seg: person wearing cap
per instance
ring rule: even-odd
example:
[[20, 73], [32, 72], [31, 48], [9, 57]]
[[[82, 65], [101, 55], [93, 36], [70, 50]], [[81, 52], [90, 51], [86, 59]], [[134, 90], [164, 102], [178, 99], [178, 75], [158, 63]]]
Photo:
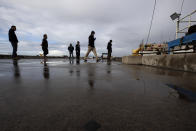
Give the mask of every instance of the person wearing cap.
[[95, 31], [92, 31], [88, 39], [89, 39], [88, 49], [86, 54], [84, 58], [85, 63], [87, 60], [87, 58], [90, 52], [92, 51], [94, 54], [96, 58], [97, 63], [99, 60], [96, 52], [95, 43], [96, 38], [94, 37], [95, 33]]
[[9, 40], [13, 48], [12, 57], [14, 59], [18, 58], [17, 57], [17, 51], [18, 45], [18, 41], [17, 37], [15, 33], [16, 29], [16, 26], [12, 25], [14, 26], [11, 26], [11, 27], [8, 34]]

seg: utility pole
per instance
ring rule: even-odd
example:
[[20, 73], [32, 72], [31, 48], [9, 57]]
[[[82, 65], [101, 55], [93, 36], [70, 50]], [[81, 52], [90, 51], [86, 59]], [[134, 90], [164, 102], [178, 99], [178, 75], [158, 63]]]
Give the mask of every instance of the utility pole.
[[179, 28], [180, 18], [178, 16], [178, 19], [176, 23], [176, 40], [178, 38]]

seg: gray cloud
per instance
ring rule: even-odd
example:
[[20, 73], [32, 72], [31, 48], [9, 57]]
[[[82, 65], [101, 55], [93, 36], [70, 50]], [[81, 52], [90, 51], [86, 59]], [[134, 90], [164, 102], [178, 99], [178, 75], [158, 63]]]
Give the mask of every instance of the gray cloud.
[[[88, 42], [88, 36], [91, 30], [95, 30], [97, 38], [96, 43], [97, 52], [100, 54], [107, 51], [106, 48], [107, 42], [111, 39], [113, 39], [113, 56], [121, 56], [131, 54], [131, 50], [137, 48], [142, 39], [146, 40], [153, 7], [154, 0], [143, 1], [143, 0], [94, 0], [54, 0], [35, 0], [31, 1], [23, 0], [1, 0], [0, 5], [0, 10], [1, 14], [0, 19], [0, 37], [6, 41], [5, 36], [7, 37], [7, 32], [12, 24], [17, 25], [17, 34], [20, 42], [19, 51], [20, 53], [37, 55], [41, 52], [40, 43], [44, 33], [48, 34], [49, 47], [51, 55], [58, 55], [67, 54], [67, 46], [71, 43], [75, 43], [78, 39], [81, 43], [82, 51], [82, 55], [84, 55], [86, 51]], [[175, 33], [175, 23], [168, 17], [174, 12], [179, 12], [182, 0], [157, 0], [157, 6], [151, 34], [149, 42], [159, 42], [168, 41], [174, 39]], [[183, 15], [195, 10], [196, 0], [189, 0], [184, 2]], [[0, 53], [5, 52], [10, 52], [10, 47], [2, 42], [0, 42], [1, 47], [0, 49]]]

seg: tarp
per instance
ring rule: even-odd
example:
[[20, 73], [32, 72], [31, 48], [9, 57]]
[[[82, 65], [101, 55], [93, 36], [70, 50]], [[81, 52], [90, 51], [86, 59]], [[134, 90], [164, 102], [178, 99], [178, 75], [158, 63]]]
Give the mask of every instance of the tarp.
[[194, 33], [183, 37], [183, 39], [181, 44], [181, 40], [182, 38], [181, 38], [168, 42], [168, 47], [169, 49], [175, 46], [181, 45], [182, 44], [182, 45], [185, 44], [190, 43], [194, 41], [196, 41], [196, 33]]

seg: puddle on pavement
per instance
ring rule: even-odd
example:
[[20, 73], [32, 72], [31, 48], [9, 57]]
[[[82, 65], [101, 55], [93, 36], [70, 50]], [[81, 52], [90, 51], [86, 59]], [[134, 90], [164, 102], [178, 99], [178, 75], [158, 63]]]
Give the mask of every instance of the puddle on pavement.
[[177, 85], [167, 84], [166, 84], [168, 87], [174, 89], [178, 94], [179, 98], [190, 102], [196, 102], [196, 93], [184, 88], [176, 86]]

